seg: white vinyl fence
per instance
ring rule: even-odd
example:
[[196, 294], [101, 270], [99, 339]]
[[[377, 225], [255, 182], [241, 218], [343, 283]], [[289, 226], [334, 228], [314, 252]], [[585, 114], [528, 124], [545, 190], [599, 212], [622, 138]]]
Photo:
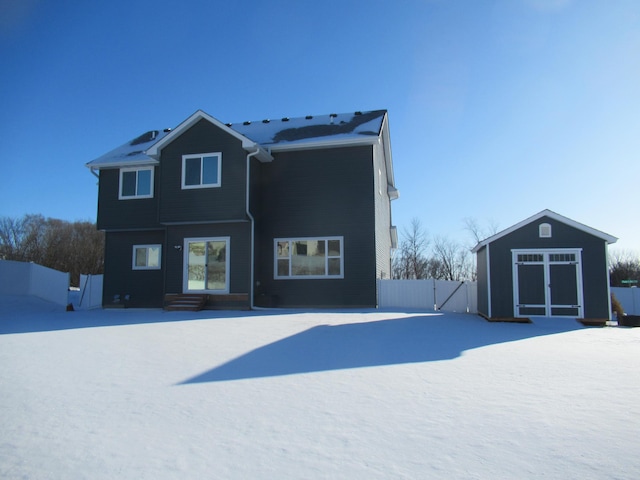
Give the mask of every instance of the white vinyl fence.
[[57, 271], [37, 264], [5, 260], [0, 260], [0, 294], [9, 295], [31, 295], [66, 307], [68, 299], [69, 279], [69, 274]]
[[640, 315], [640, 289], [636, 287], [629, 288], [625, 287], [611, 287], [611, 291], [619, 301], [625, 313], [629, 315]]
[[477, 313], [477, 283], [439, 280], [433, 279], [424, 279], [422, 280], [378, 280], [378, 303], [380, 308], [399, 308], [435, 310], [466, 313]]
[[80, 288], [76, 295], [77, 299], [73, 302], [75, 308], [82, 309], [100, 308], [102, 305], [103, 275], [80, 275]]

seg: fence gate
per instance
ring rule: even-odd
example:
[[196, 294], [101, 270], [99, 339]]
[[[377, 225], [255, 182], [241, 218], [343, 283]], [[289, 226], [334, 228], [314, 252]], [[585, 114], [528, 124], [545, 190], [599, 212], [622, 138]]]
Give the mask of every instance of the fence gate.
[[477, 313], [477, 283], [439, 280], [433, 279], [423, 279], [419, 280], [378, 280], [378, 308], [396, 308], [419, 309], [434, 311], [464, 312]]

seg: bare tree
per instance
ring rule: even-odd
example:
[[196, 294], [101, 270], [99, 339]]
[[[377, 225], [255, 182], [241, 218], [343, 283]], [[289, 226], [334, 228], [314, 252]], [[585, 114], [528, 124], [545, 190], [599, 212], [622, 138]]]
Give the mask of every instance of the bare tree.
[[483, 240], [497, 233], [498, 231], [498, 223], [493, 220], [489, 220], [485, 226], [481, 226], [478, 221], [474, 218], [470, 217], [466, 217], [464, 220], [465, 228], [471, 235], [474, 246]]
[[473, 271], [470, 253], [468, 249], [459, 243], [446, 237], [440, 236], [435, 238], [433, 246], [433, 251], [434, 259], [440, 264], [441, 274], [437, 278], [454, 281], [469, 280], [473, 278]]
[[624, 280], [635, 280], [640, 282], [640, 256], [634, 252], [622, 250], [613, 250], [609, 256], [609, 264], [610, 282], [611, 286], [630, 286], [621, 282]]
[[33, 262], [51, 268], [70, 273], [72, 285], [79, 285], [79, 274], [98, 274], [103, 272], [104, 233], [97, 230], [95, 224], [88, 222], [70, 222], [54, 219], [46, 219], [41, 215], [26, 215], [20, 219], [0, 218], [0, 259]]
[[429, 244], [428, 236], [419, 219], [413, 217], [409, 230], [404, 230], [402, 236], [403, 236], [399, 250], [394, 258], [393, 267], [393, 276], [397, 279], [420, 279], [428, 277], [428, 261], [425, 254], [427, 248]]

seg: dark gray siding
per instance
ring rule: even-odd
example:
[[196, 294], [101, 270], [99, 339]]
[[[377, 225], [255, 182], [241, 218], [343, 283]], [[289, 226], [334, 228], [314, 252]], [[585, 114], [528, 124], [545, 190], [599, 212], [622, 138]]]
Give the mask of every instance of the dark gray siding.
[[487, 261], [488, 247], [484, 246], [478, 251], [476, 256], [477, 270], [477, 303], [478, 313], [479, 313], [485, 316], [489, 316], [488, 301], [488, 292]]
[[[512, 317], [514, 313], [513, 296], [513, 278], [511, 249], [530, 248], [582, 248], [583, 293], [585, 318], [609, 318], [608, 279], [605, 241], [588, 233], [547, 217], [546, 216], [492, 242], [490, 248], [492, 317]], [[549, 223], [552, 228], [552, 238], [539, 238], [539, 227], [540, 223]]]
[[[261, 175], [261, 189], [257, 233], [259, 261], [256, 278], [259, 283], [256, 294], [276, 298], [278, 306], [376, 306], [376, 254], [375, 245], [374, 188], [372, 146], [277, 153], [273, 162], [260, 165]], [[275, 280], [273, 271], [274, 253], [274, 238], [323, 237], [344, 236], [344, 279], [307, 279]]]
[[183, 293], [183, 262], [184, 252], [173, 247], [176, 246], [183, 246], [185, 238], [230, 237], [230, 293], [249, 293], [250, 277], [250, 222], [238, 222], [238, 223], [179, 226], [167, 227], [167, 250], [165, 263], [167, 272], [165, 284], [167, 293]]
[[[161, 153], [160, 191], [160, 223], [191, 222], [207, 222], [242, 219], [246, 217], [245, 212], [246, 153], [242, 148], [241, 141], [203, 119], [165, 147]], [[216, 188], [189, 189], [183, 190], [181, 186], [182, 164], [182, 154], [222, 152], [221, 186]]]
[[[144, 307], [161, 307], [163, 299], [163, 270], [132, 270], [133, 245], [162, 244], [162, 267], [164, 265], [167, 252], [164, 243], [164, 231], [147, 231], [145, 232], [107, 232], [105, 239], [105, 257], [103, 295], [103, 303], [104, 307], [113, 306]], [[120, 295], [120, 303], [114, 303], [115, 295]], [[128, 300], [124, 297], [128, 296]]]
[[101, 170], [99, 176], [99, 183], [97, 228], [101, 230], [136, 228], [140, 229], [159, 228], [158, 219], [158, 169], [156, 166], [154, 178], [154, 198], [146, 199], [135, 199], [119, 200], [119, 169], [113, 169]]

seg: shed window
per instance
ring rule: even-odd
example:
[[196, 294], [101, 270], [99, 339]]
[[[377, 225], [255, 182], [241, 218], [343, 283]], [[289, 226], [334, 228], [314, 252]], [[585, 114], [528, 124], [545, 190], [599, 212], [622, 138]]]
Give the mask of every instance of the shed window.
[[539, 237], [542, 238], [551, 238], [552, 234], [552, 229], [550, 224], [546, 223], [543, 223], [539, 225]]

